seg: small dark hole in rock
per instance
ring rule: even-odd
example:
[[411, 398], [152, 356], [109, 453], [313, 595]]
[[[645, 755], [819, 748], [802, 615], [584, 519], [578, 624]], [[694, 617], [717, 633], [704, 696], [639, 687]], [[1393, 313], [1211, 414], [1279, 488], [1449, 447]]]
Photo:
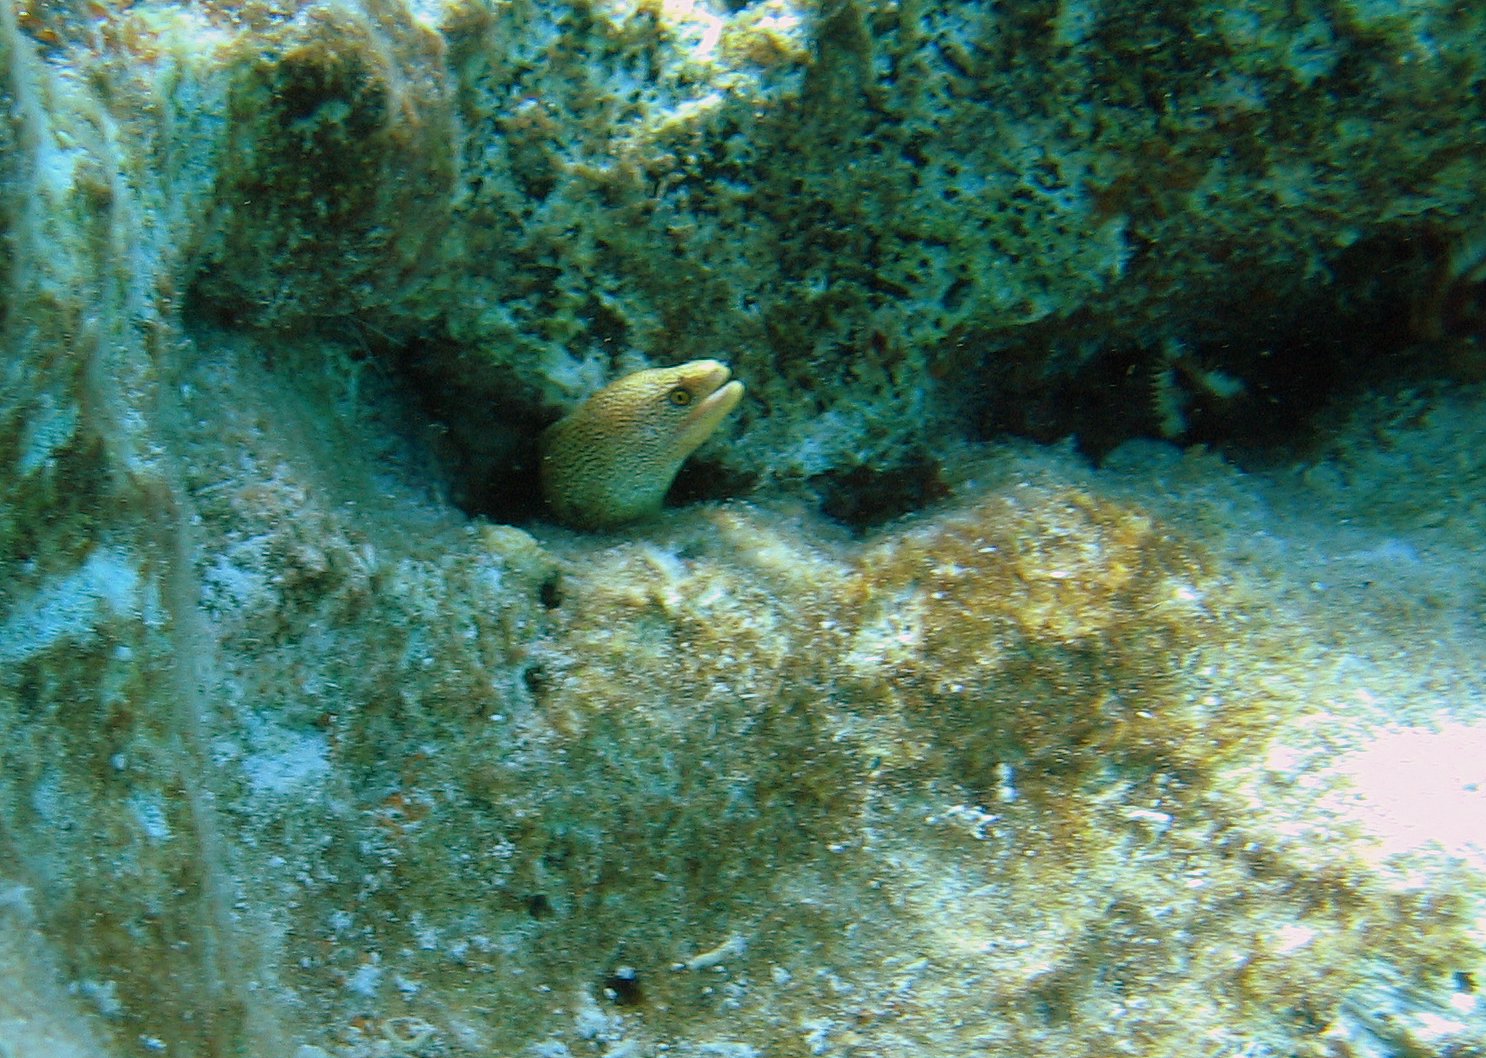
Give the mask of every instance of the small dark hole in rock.
[[523, 671], [522, 676], [523, 683], [534, 698], [540, 700], [550, 685], [548, 674], [542, 665], [534, 665]]
[[605, 996], [618, 1006], [634, 1006], [643, 1002], [643, 994], [640, 985], [638, 972], [633, 967], [621, 966], [602, 983]]
[[903, 515], [929, 506], [948, 497], [951, 491], [941, 474], [939, 462], [925, 455], [914, 455], [893, 468], [878, 468], [864, 465], [817, 476], [810, 481], [819, 494], [822, 513], [858, 532], [883, 524]]
[[482, 363], [477, 354], [458, 347], [431, 342], [404, 349], [400, 366], [423, 413], [439, 427], [442, 434], [438, 454], [447, 474], [449, 500], [467, 514], [506, 524], [525, 524], [545, 517], [538, 478], [540, 433], [548, 423], [510, 377]]

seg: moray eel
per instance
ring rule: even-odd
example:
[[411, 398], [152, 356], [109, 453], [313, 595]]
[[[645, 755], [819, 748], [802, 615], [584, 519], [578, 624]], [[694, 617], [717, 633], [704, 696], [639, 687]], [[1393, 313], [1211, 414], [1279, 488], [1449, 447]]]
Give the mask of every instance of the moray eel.
[[745, 389], [740, 381], [729, 381], [730, 369], [716, 360], [698, 360], [672, 367], [644, 370], [628, 375], [598, 391], [543, 433], [540, 477], [543, 495], [558, 519], [577, 528], [608, 528], [656, 513], [683, 461], [708, 437], [739, 402]]

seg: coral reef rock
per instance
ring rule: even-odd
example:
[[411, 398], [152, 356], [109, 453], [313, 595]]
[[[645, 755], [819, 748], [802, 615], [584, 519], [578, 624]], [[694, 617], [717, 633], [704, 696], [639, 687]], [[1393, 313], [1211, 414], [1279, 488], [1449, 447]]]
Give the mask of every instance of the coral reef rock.
[[[1474, 1055], [1486, 1050], [1485, 597], [1486, 392], [1462, 379], [1478, 361], [1483, 12], [1458, 3], [1186, 4], [380, 0], [102, 3], [0, 4], [0, 486], [0, 1054], [7, 1058], [442, 1058], [461, 1055], [747, 1058], [758, 1055]], [[728, 361], [750, 395], [676, 485], [683, 504], [621, 534], [576, 534], [540, 515], [532, 456], [539, 429], [605, 380], [637, 367], [713, 357]], [[1317, 363], [1360, 376], [1402, 349], [1425, 377], [1338, 405], [1310, 448], [1243, 471], [1211, 450], [1138, 438], [1191, 435], [1314, 384]], [[1374, 345], [1268, 345], [1274, 336], [1386, 319]], [[1073, 447], [987, 436], [1066, 437], [1077, 414], [1100, 423], [1098, 470]]]

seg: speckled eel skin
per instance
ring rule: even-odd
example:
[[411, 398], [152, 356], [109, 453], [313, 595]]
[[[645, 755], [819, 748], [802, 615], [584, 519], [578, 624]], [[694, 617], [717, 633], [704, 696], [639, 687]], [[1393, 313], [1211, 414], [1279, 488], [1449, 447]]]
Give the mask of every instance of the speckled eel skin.
[[628, 375], [598, 391], [542, 434], [541, 484], [546, 501], [557, 518], [571, 526], [588, 529], [609, 528], [656, 514], [681, 464], [738, 404], [745, 389], [740, 381], [729, 381], [730, 369], [716, 360], [698, 360], [672, 367], [644, 370]]

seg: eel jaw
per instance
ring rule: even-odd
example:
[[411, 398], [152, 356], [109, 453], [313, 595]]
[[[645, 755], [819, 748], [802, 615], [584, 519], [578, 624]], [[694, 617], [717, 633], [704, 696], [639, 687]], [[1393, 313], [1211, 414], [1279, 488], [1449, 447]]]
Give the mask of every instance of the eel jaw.
[[676, 437], [675, 450], [679, 458], [685, 458], [713, 433], [722, 420], [738, 405], [744, 392], [744, 385], [736, 380], [729, 382], [730, 370], [724, 365], [715, 361], [706, 361], [704, 373], [697, 381], [699, 388], [708, 391], [708, 395], [691, 408]]

